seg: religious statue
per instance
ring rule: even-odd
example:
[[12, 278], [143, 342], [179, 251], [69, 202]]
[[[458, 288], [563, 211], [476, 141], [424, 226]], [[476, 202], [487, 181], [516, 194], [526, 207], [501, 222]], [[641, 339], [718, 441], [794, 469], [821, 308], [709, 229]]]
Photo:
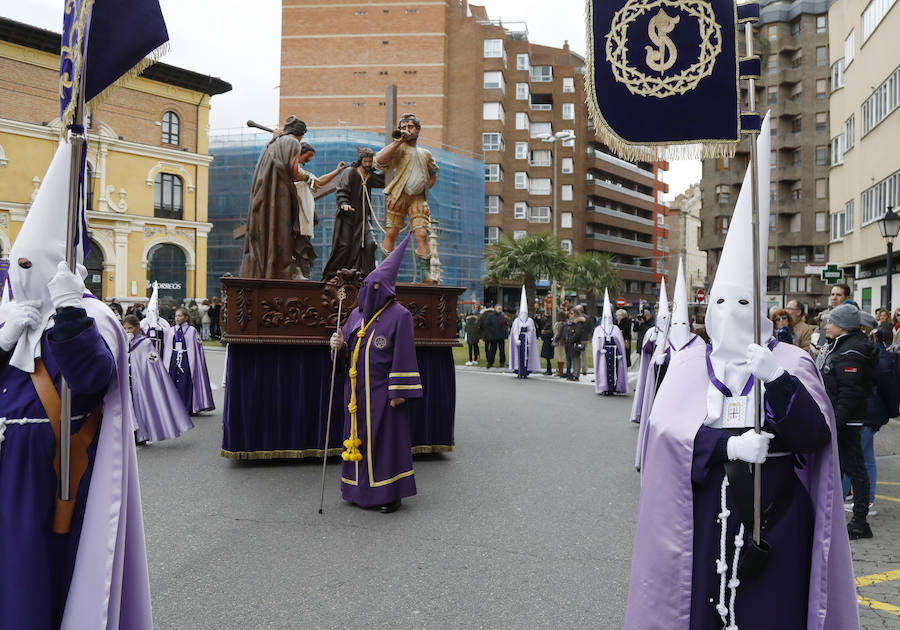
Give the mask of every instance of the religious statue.
[[428, 192], [435, 183], [438, 167], [429, 151], [416, 146], [421, 128], [420, 120], [410, 112], [402, 115], [393, 136], [393, 142], [382, 149], [375, 155], [374, 167], [393, 177], [385, 189], [386, 207], [386, 232], [382, 247], [386, 253], [391, 252], [405, 219], [409, 216], [409, 228], [414, 234], [417, 245], [415, 255], [422, 274], [423, 281], [431, 281], [430, 265], [431, 253], [428, 241], [429, 208], [427, 202]]

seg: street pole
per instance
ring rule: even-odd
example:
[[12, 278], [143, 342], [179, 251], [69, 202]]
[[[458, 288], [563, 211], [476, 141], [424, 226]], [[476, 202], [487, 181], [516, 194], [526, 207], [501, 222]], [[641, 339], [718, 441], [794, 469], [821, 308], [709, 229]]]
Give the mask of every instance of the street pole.
[[[552, 232], [556, 243], [558, 239], [557, 218], [558, 211], [557, 202], [558, 166], [558, 157], [557, 142], [555, 138], [551, 141], [551, 145], [553, 152], [553, 169], [552, 190], [553, 198], [551, 215], [552, 227]], [[552, 323], [556, 321], [557, 305], [557, 281], [555, 277], [551, 280], [551, 297], [552, 295], [551, 307], [552, 311], [550, 315]]]
[[787, 278], [782, 278], [781, 281], [782, 295], [782, 299], [781, 308], [785, 310], [786, 300], [786, 284]]
[[891, 314], [893, 314], [892, 305], [892, 260], [893, 246], [892, 239], [887, 240], [887, 257], [886, 261], [887, 265], [886, 276], [886, 307]]

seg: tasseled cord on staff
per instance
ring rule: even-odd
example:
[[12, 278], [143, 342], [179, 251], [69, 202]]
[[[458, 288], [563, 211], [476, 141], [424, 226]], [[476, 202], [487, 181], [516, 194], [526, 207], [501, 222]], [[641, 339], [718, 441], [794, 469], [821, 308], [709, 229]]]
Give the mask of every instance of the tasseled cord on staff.
[[351, 381], [351, 393], [348, 409], [351, 415], [350, 437], [343, 442], [346, 450], [341, 454], [343, 461], [361, 461], [363, 458], [359, 448], [361, 441], [358, 436], [357, 421], [357, 379], [358, 375], [357, 364], [361, 345], [369, 327], [392, 301], [387, 301], [371, 319], [362, 326], [357, 334], [358, 339], [353, 352], [349, 374]]

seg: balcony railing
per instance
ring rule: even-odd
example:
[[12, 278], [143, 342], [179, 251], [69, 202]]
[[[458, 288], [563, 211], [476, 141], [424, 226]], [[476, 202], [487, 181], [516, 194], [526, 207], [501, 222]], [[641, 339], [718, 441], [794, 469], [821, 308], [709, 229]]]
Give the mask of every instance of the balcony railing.
[[653, 249], [653, 244], [649, 242], [639, 241], [635, 239], [631, 239], [613, 236], [597, 233], [590, 233], [590, 232], [585, 235], [586, 238], [599, 240], [617, 244], [636, 247], [651, 250]]
[[654, 227], [654, 221], [637, 215], [597, 205], [588, 204], [586, 208], [588, 212], [592, 212], [635, 222], [645, 226]]
[[642, 273], [653, 274], [654, 270], [652, 267], [648, 266], [630, 264], [615, 262], [611, 262], [612, 266], [617, 269], [623, 271], [639, 272]]
[[652, 203], [655, 201], [653, 196], [638, 192], [625, 187], [621, 184], [610, 182], [588, 175], [586, 182], [600, 187], [605, 189], [630, 195], [638, 199]]
[[631, 163], [611, 155], [595, 149], [589, 146], [586, 151], [587, 157], [601, 160], [626, 169], [630, 171], [648, 178], [654, 181], [654, 174]]

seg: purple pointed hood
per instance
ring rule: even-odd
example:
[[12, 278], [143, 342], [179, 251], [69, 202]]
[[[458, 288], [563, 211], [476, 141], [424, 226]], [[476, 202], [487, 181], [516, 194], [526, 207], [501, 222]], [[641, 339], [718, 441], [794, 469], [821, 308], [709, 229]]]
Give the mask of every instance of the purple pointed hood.
[[358, 305], [364, 321], [368, 321], [386, 302], [395, 296], [395, 289], [396, 279], [411, 236], [410, 231], [403, 240], [396, 247], [364, 280], [358, 294]]

